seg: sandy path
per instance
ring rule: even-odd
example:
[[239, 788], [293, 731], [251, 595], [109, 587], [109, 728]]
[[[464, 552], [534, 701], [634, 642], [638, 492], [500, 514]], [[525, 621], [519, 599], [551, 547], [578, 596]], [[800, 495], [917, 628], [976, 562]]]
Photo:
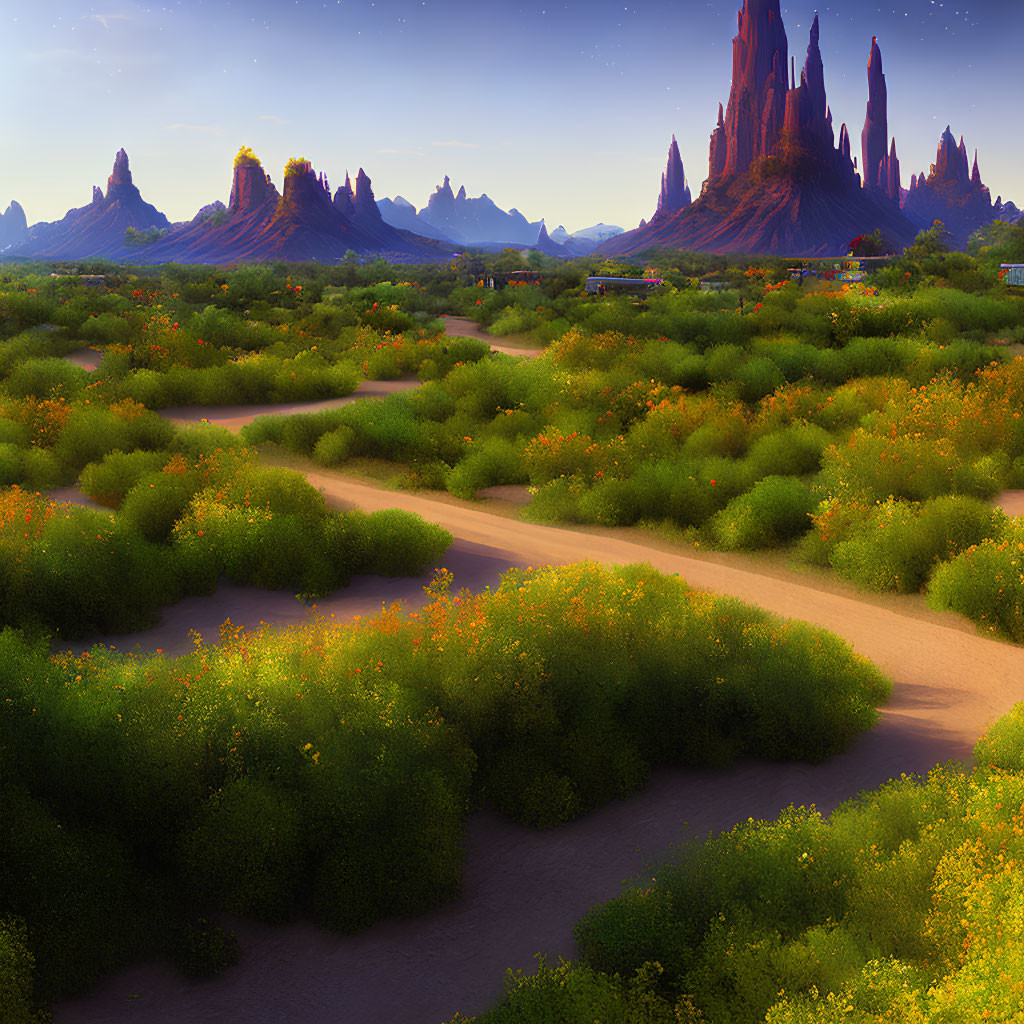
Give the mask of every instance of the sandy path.
[[994, 505], [999, 508], [1009, 516], [1017, 516], [1024, 515], [1024, 490], [1007, 490], [998, 494], [993, 501]]
[[813, 803], [826, 812], [845, 799], [903, 772], [923, 772], [939, 761], [965, 757], [988, 724], [1024, 696], [1024, 650], [964, 632], [955, 616], [926, 621], [808, 585], [657, 549], [617, 537], [529, 524], [417, 495], [387, 491], [336, 475], [311, 472], [309, 478], [334, 505], [355, 504], [367, 510], [403, 506], [447, 527], [460, 539], [452, 557], [463, 559], [462, 572], [475, 566], [479, 581], [507, 565], [565, 563], [589, 557], [612, 563], [647, 560], [664, 572], [678, 572], [690, 582], [835, 630], [896, 680], [896, 690], [876, 729], [858, 739], [850, 751], [821, 765], [741, 763], [725, 771], [659, 770], [639, 795], [607, 806], [578, 822], [544, 833], [516, 826], [488, 812], [475, 815], [467, 825], [464, 894], [457, 902], [413, 919], [384, 921], [357, 936], [329, 935], [304, 922], [274, 928], [234, 921], [243, 949], [243, 962], [210, 984], [189, 984], [166, 964], [140, 964], [106, 981], [90, 995], [57, 1008], [57, 1024], [116, 1022], [304, 1021], [308, 1024], [439, 1024], [458, 1011], [478, 1013], [501, 994], [506, 967], [534, 970], [533, 954], [573, 955], [572, 924], [591, 907], [617, 894], [620, 884], [679, 838], [684, 823], [698, 833], [725, 828], [749, 817], [771, 817], [790, 803]]
[[538, 347], [529, 337], [522, 335], [510, 335], [500, 339], [487, 333], [474, 321], [468, 318], [446, 315], [441, 318], [445, 326], [445, 333], [451, 336], [472, 338], [488, 342], [493, 350], [511, 355], [535, 358], [541, 356], [545, 351], [543, 347]]
[[346, 396], [313, 401], [245, 405], [187, 406], [169, 407], [159, 410], [160, 414], [177, 423], [193, 423], [205, 420], [217, 423], [236, 433], [244, 426], [260, 416], [273, 414], [286, 415], [316, 412], [343, 406], [362, 398], [383, 397], [401, 391], [411, 390], [420, 386], [421, 382], [413, 377], [395, 380], [363, 381], [354, 392]]
[[91, 372], [97, 370], [103, 355], [101, 351], [91, 348], [83, 348], [66, 354], [63, 358], [70, 362]]

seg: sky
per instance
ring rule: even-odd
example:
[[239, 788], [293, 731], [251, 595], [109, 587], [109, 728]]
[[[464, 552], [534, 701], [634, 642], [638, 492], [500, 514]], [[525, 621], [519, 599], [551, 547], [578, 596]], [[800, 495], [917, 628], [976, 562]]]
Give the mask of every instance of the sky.
[[[90, 202], [93, 183], [105, 187], [117, 149], [125, 147], [142, 196], [174, 221], [190, 219], [203, 205], [229, 196], [233, 155], [251, 145], [280, 189], [286, 160], [304, 156], [336, 186], [363, 166], [379, 199], [399, 195], [421, 208], [446, 173], [472, 197], [486, 192], [499, 206], [574, 232], [601, 221], [630, 229], [653, 213], [670, 140], [675, 133], [694, 195], [707, 175], [708, 139], [731, 83], [731, 41], [741, 0], [575, 0], [563, 3], [496, 3], [491, 0], [165, 0], [164, 4], [106, 0], [96, 6], [71, 0], [0, 0], [0, 211], [16, 198], [33, 224]], [[907, 0], [898, 6], [853, 0], [819, 7], [826, 86], [836, 128], [846, 121], [858, 153], [867, 97], [866, 64], [873, 34], [878, 36], [888, 85], [890, 134], [895, 135], [906, 187], [912, 172], [927, 171], [946, 123], [978, 155], [983, 179], [993, 192], [1024, 206], [1024, 147], [1019, 113], [1024, 6], [1021, 0]], [[802, 65], [814, 6], [785, 0], [782, 9], [791, 52]]]

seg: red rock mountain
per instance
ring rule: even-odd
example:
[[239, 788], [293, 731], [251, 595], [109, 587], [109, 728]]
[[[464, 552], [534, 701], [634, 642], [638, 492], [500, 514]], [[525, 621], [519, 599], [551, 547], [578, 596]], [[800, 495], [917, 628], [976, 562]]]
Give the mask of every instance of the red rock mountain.
[[953, 245], [964, 248], [971, 233], [997, 217], [1000, 209], [992, 204], [989, 190], [982, 182], [975, 152], [973, 166], [969, 170], [967, 150], [962, 137], [957, 145], [948, 125], [939, 142], [936, 160], [928, 175], [913, 176], [909, 189], [903, 200], [903, 212], [922, 228], [929, 228], [935, 220], [941, 220], [952, 236]]
[[[32, 255], [80, 258], [100, 255], [146, 263], [177, 262], [210, 263], [275, 260], [339, 260], [350, 250], [360, 254], [376, 254], [402, 259], [446, 256], [447, 250], [436, 242], [394, 229], [382, 221], [374, 201], [370, 179], [360, 170], [354, 197], [341, 191], [333, 201], [325, 174], [316, 175], [308, 160], [292, 160], [286, 169], [283, 194], [279, 193], [252, 151], [243, 147], [235, 161], [229, 202], [209, 204], [189, 223], [171, 226], [164, 216], [143, 203], [132, 181], [124, 151], [118, 155], [105, 197], [100, 193], [91, 206], [72, 212], [31, 239]], [[155, 240], [135, 247], [126, 243], [125, 229], [129, 225], [139, 230], [155, 225], [167, 233]], [[139, 215], [140, 205], [153, 213]]]
[[134, 185], [126, 152], [122, 148], [116, 156], [105, 194], [94, 185], [92, 204], [72, 210], [60, 221], [36, 224], [30, 229], [28, 240], [11, 251], [15, 254], [44, 258], [117, 257], [126, 251], [126, 230], [130, 228], [138, 232], [145, 232], [151, 229], [169, 230], [171, 226], [165, 215], [143, 200], [138, 188]]
[[[843, 124], [837, 146], [826, 94], [817, 16], [812, 24], [805, 62], [798, 83], [793, 65], [787, 87], [788, 44], [778, 0], [745, 0], [733, 45], [733, 79], [727, 111], [719, 107], [718, 121], [711, 137], [708, 178], [699, 197], [687, 207], [607, 241], [599, 253], [634, 253], [656, 246], [715, 252], [774, 253], [789, 255], [829, 255], [846, 253], [850, 239], [880, 229], [894, 247], [911, 242], [917, 231], [884, 189], [864, 189], [856, 173], [847, 128]], [[874, 142], [881, 130], [875, 125], [868, 133]], [[882, 73], [879, 53], [875, 75]]]

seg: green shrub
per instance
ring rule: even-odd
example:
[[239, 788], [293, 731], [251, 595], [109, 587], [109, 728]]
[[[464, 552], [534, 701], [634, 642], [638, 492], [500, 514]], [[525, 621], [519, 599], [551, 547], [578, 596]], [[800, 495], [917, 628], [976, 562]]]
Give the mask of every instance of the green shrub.
[[750, 446], [745, 457], [754, 479], [760, 479], [769, 475], [798, 476], [813, 473], [819, 468], [823, 451], [834, 442], [831, 435], [821, 427], [804, 423], [793, 423], [783, 428], [757, 438]]
[[115, 451], [108, 454], [100, 461], [88, 464], [81, 474], [79, 483], [83, 491], [97, 502], [116, 508], [120, 506], [126, 495], [143, 477], [159, 472], [167, 460], [167, 454], [159, 452], [136, 451], [129, 453]]
[[159, 472], [143, 476], [127, 493], [123, 501], [120, 512], [121, 521], [138, 532], [143, 538], [156, 543], [166, 541], [170, 536], [176, 522], [183, 516], [197, 488], [196, 482], [188, 475]]
[[418, 575], [440, 558], [452, 543], [452, 535], [439, 526], [426, 522], [418, 515], [398, 509], [384, 509], [371, 513], [365, 520], [367, 552], [367, 561], [352, 571], [385, 575]]
[[231, 781], [205, 802], [184, 834], [180, 844], [180, 871], [196, 898], [205, 904], [215, 903], [238, 915], [252, 914], [270, 920], [282, 920], [290, 916], [294, 909], [296, 884], [305, 871], [306, 845], [299, 811], [292, 796], [269, 783], [249, 776]]
[[27, 931], [23, 921], [9, 918], [0, 920], [0, 1020], [5, 1024], [42, 1024], [49, 1020], [49, 1015], [35, 1009], [33, 997], [33, 980], [35, 959], [27, 945], [28, 941]]
[[216, 923], [205, 918], [199, 918], [183, 927], [180, 940], [173, 952], [180, 968], [187, 976], [195, 978], [207, 978], [218, 974], [238, 961], [238, 942], [234, 934], [222, 928]]
[[24, 478], [24, 461], [21, 449], [15, 444], [7, 442], [0, 442], [0, 485], [8, 485], [21, 482]]
[[343, 463], [348, 457], [354, 443], [355, 433], [350, 427], [342, 426], [321, 435], [314, 445], [312, 452], [312, 459], [320, 465], [329, 467]]
[[935, 569], [927, 589], [929, 605], [939, 610], [951, 610], [972, 620], [981, 628], [1019, 643], [1024, 641], [1024, 586], [1021, 569], [1024, 540], [1020, 528], [1015, 525], [1005, 530], [1002, 540], [985, 540]]
[[926, 501], [921, 505], [890, 501], [878, 504], [866, 520], [846, 539], [839, 542], [830, 552], [830, 563], [841, 576], [869, 589], [913, 594], [922, 589], [935, 567], [988, 538], [1000, 538], [1008, 521], [1003, 513], [976, 499], [959, 496], [945, 496]]
[[766, 357], [755, 357], [747, 362], [735, 372], [735, 378], [740, 384], [740, 396], [745, 403], [754, 403], [770, 394], [785, 383], [785, 376], [775, 362]]
[[91, 376], [88, 371], [61, 358], [29, 359], [15, 367], [3, 385], [5, 391], [12, 396], [19, 397], [34, 396], [39, 399], [65, 398], [70, 400], [78, 396], [89, 382]]
[[794, 538], [811, 528], [810, 516], [816, 505], [816, 501], [807, 485], [792, 477], [770, 476], [759, 481], [746, 493], [734, 499], [709, 522], [708, 531], [718, 545], [726, 549], [770, 547]]
[[447, 476], [446, 483], [447, 489], [455, 496], [469, 499], [475, 497], [478, 491], [490, 486], [502, 484], [522, 484], [528, 482], [529, 476], [521, 446], [500, 438], [484, 438], [470, 448], [470, 454], [456, 465]]
[[174, 450], [182, 452], [188, 461], [194, 463], [205, 457], [209, 457], [220, 451], [230, 451], [240, 448], [242, 443], [239, 437], [226, 428], [214, 423], [200, 422], [179, 428], [174, 438], [173, 445]]

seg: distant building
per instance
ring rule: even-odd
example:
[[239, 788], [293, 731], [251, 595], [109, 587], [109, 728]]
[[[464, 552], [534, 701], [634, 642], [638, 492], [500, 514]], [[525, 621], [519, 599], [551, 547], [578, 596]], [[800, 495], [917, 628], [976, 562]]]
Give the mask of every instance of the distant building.
[[662, 284], [662, 278], [626, 278], [597, 276], [588, 278], [586, 284], [586, 293], [601, 295], [608, 293], [636, 295], [647, 295], [655, 288]]
[[725, 278], [714, 274], [709, 274], [701, 278], [699, 282], [699, 290], [702, 292], [722, 292], [736, 287], [732, 282]]
[[1024, 264], [1002, 264], [1000, 277], [1005, 284], [1014, 287], [1024, 287]]
[[850, 256], [843, 257], [809, 258], [801, 260], [799, 267], [790, 267], [790, 276], [794, 278], [808, 276], [844, 282], [861, 282], [872, 273], [892, 264], [894, 256]]
[[504, 272], [496, 272], [482, 280], [485, 286], [494, 289], [502, 289], [510, 285], [523, 284], [541, 284], [544, 276], [538, 271], [526, 270]]

